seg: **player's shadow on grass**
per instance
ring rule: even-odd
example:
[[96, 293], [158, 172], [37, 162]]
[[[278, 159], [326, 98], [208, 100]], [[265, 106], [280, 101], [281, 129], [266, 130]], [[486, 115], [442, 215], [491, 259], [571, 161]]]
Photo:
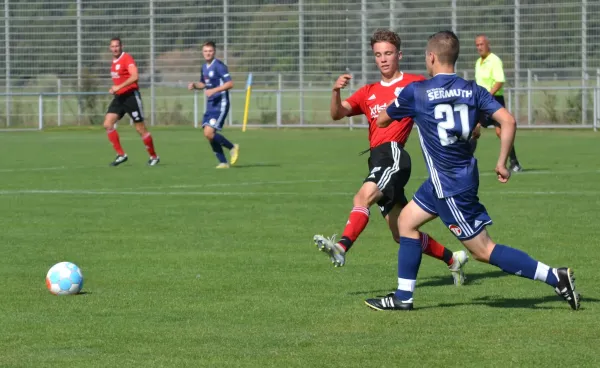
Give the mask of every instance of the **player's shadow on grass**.
[[[420, 279], [417, 280], [417, 287], [432, 287], [453, 285], [453, 278], [448, 274]], [[501, 271], [490, 271], [490, 272], [467, 274], [465, 288], [469, 285], [479, 285], [484, 279], [501, 277], [507, 276], [507, 274]], [[376, 295], [385, 295], [390, 292], [394, 291], [393, 286], [389, 289], [384, 289], [365, 291], [354, 291], [346, 293], [349, 295], [363, 295], [367, 296]]]
[[[495, 278], [508, 276], [507, 274], [501, 271], [488, 271], [490, 272], [476, 273], [466, 273], [466, 285], [476, 285], [480, 284], [483, 280], [491, 278]], [[421, 280], [417, 280], [417, 286], [420, 287], [444, 286], [453, 284], [452, 278], [449, 274], [425, 278]]]
[[255, 163], [253, 164], [238, 164], [231, 166], [231, 168], [236, 169], [252, 168], [261, 167], [281, 167], [281, 165], [279, 164], [265, 163]]
[[[436, 305], [422, 307], [422, 309], [455, 307], [460, 306], [465, 306], [482, 305], [497, 308], [512, 308], [535, 309], [545, 309], [549, 310], [553, 309], [568, 308], [562, 298], [556, 295], [551, 294], [543, 297], [529, 298], [512, 298], [490, 297], [480, 297], [474, 299], [468, 303], [440, 303]], [[581, 309], [585, 309], [585, 304], [590, 303], [596, 303], [600, 302], [600, 299], [592, 298], [588, 298], [582, 295], [581, 299], [582, 307]], [[541, 305], [545, 303], [557, 303], [563, 304], [552, 307]]]

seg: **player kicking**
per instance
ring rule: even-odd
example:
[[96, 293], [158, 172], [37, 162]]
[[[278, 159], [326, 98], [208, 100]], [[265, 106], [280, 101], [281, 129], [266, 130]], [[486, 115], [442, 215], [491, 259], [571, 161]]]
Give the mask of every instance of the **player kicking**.
[[230, 168], [226, 158], [222, 147], [229, 149], [230, 153], [231, 165], [235, 164], [238, 159], [239, 153], [239, 144], [233, 144], [217, 131], [221, 131], [230, 108], [229, 91], [233, 86], [233, 82], [231, 78], [226, 65], [221, 61], [215, 58], [216, 48], [216, 44], [212, 41], [208, 41], [203, 44], [202, 49], [203, 56], [206, 62], [201, 69], [200, 82], [191, 82], [188, 86], [188, 90], [201, 89], [205, 89], [205, 94], [207, 97], [207, 104], [202, 124], [204, 135], [209, 142], [216, 157], [219, 162], [217, 169]]
[[[397, 96], [400, 91], [412, 82], [423, 80], [422, 76], [404, 73], [399, 70], [399, 62], [402, 57], [400, 49], [401, 40], [398, 34], [388, 30], [376, 30], [371, 39], [371, 45], [382, 80], [362, 87], [345, 101], [341, 101], [340, 90], [347, 86], [351, 76], [347, 74], [340, 76], [334, 85], [330, 109], [332, 119], [339, 120], [345, 117], [363, 114], [367, 116], [369, 123], [370, 156], [368, 163], [370, 172], [364, 181], [362, 186], [354, 197], [352, 210], [340, 240], [335, 243], [335, 236], [328, 238], [321, 235], [314, 235], [314, 241], [318, 249], [328, 254], [335, 267], [344, 266], [347, 254], [356, 240], [366, 227], [369, 220], [370, 208], [373, 204], [377, 203], [383, 216], [386, 220], [395, 241], [399, 242], [398, 217], [402, 208], [408, 203], [404, 193], [404, 187], [409, 179], [411, 171], [411, 162], [409, 154], [403, 148], [413, 126], [412, 119], [406, 118], [387, 128], [379, 128], [375, 123], [381, 110], [385, 110], [387, 103]], [[465, 279], [462, 268], [468, 260], [466, 252], [462, 251], [453, 253], [424, 233], [419, 233], [422, 251], [426, 254], [444, 261], [449, 267], [456, 285], [462, 285]]]
[[577, 310], [580, 306], [580, 295], [576, 292], [573, 271], [569, 268], [552, 268], [535, 260], [523, 251], [493, 242], [485, 228], [493, 222], [478, 197], [479, 176], [477, 162], [472, 153], [469, 139], [481, 113], [486, 113], [501, 125], [501, 148], [495, 170], [501, 183], [506, 183], [510, 177], [510, 172], [506, 167], [506, 162], [515, 137], [516, 125], [514, 117], [494, 99], [486, 89], [455, 75], [454, 68], [459, 52], [459, 40], [452, 31], [442, 31], [429, 37], [426, 53], [426, 66], [431, 79], [414, 83], [406, 87], [387, 109], [380, 114], [377, 123], [381, 128], [400, 124], [394, 122], [409, 117], [413, 118], [418, 127], [423, 154], [430, 176], [416, 192], [411, 202], [402, 210], [399, 221], [400, 245], [398, 256], [398, 288], [396, 292], [382, 298], [369, 299], [365, 301], [368, 306], [377, 310], [409, 310], [413, 308], [413, 294], [421, 258], [421, 242], [419, 228], [438, 216], [477, 260], [497, 266], [507, 273], [544, 282], [554, 288], [556, 293], [567, 301], [572, 309]]
[[113, 82], [113, 86], [108, 90], [114, 97], [105, 116], [104, 124], [109, 140], [112, 144], [117, 154], [116, 159], [109, 165], [117, 166], [127, 161], [128, 157], [120, 143], [119, 135], [115, 128], [115, 124], [127, 113], [133, 120], [136, 130], [140, 135], [150, 157], [147, 165], [154, 166], [161, 162], [155, 151], [152, 136], [147, 130], [144, 121], [142, 102], [138, 84], [138, 69], [132, 56], [124, 52], [120, 38], [116, 37], [111, 39], [110, 44], [110, 50], [113, 56], [111, 71], [111, 75]]

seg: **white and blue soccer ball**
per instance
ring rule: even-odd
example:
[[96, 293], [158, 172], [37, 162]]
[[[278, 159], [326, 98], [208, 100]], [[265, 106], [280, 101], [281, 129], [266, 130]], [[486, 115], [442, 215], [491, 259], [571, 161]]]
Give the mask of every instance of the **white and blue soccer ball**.
[[55, 295], [70, 295], [79, 293], [83, 286], [83, 275], [79, 267], [73, 263], [69, 262], [60, 262], [51, 267], [46, 276], [46, 286], [51, 293]]

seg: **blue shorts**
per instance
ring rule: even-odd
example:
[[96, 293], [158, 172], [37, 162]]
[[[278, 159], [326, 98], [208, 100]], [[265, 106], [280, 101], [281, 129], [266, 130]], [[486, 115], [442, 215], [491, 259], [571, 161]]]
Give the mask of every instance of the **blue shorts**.
[[472, 238], [479, 234], [487, 225], [491, 225], [492, 221], [485, 207], [479, 201], [477, 194], [478, 186], [469, 190], [447, 198], [438, 198], [432, 185], [431, 180], [427, 179], [421, 186], [414, 195], [413, 199], [415, 203], [425, 211], [433, 215], [438, 216], [454, 235], [460, 240], [467, 240]]
[[204, 115], [202, 122], [202, 127], [206, 126], [210, 126], [219, 131], [222, 130], [224, 124], [228, 114], [230, 108], [230, 104], [225, 99], [220, 102], [214, 103], [211, 101], [207, 101], [207, 109]]

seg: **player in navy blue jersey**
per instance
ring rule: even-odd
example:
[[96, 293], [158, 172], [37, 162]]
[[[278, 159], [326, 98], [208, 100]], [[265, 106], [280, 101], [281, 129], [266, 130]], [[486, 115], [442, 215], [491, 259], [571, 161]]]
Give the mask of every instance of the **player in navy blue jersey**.
[[224, 147], [230, 150], [231, 164], [235, 164], [238, 159], [239, 153], [239, 145], [232, 143], [219, 133], [222, 129], [230, 108], [230, 100], [229, 91], [233, 86], [233, 82], [231, 78], [227, 67], [222, 61], [215, 58], [216, 48], [216, 44], [212, 41], [208, 41], [203, 44], [202, 49], [203, 56], [206, 62], [201, 69], [200, 82], [191, 82], [188, 86], [188, 90], [200, 89], [204, 89], [207, 100], [206, 110], [203, 118], [202, 125], [204, 135], [209, 142], [219, 162], [218, 169], [230, 167], [223, 150]]
[[459, 40], [452, 31], [442, 31], [429, 37], [426, 53], [426, 67], [432, 79], [415, 82], [405, 87], [396, 100], [392, 101], [385, 112], [381, 112], [377, 121], [378, 126], [383, 127], [407, 117], [412, 117], [418, 128], [422, 150], [430, 176], [415, 193], [412, 201], [402, 210], [399, 220], [400, 244], [398, 255], [398, 289], [385, 297], [365, 300], [368, 306], [377, 310], [409, 310], [413, 308], [413, 294], [422, 255], [419, 228], [438, 216], [471, 253], [476, 260], [497, 266], [507, 273], [545, 282], [553, 287], [556, 293], [567, 301], [572, 309], [577, 310], [580, 305], [580, 297], [575, 288], [573, 271], [569, 268], [552, 268], [532, 258], [523, 251], [493, 242], [485, 228], [493, 222], [478, 197], [479, 177], [477, 161], [473, 156], [469, 140], [481, 113], [487, 114], [501, 125], [501, 148], [495, 170], [501, 183], [506, 183], [510, 177], [510, 172], [506, 167], [506, 161], [514, 141], [516, 126], [514, 117], [494, 99], [486, 89], [455, 75], [454, 68], [459, 52]]

